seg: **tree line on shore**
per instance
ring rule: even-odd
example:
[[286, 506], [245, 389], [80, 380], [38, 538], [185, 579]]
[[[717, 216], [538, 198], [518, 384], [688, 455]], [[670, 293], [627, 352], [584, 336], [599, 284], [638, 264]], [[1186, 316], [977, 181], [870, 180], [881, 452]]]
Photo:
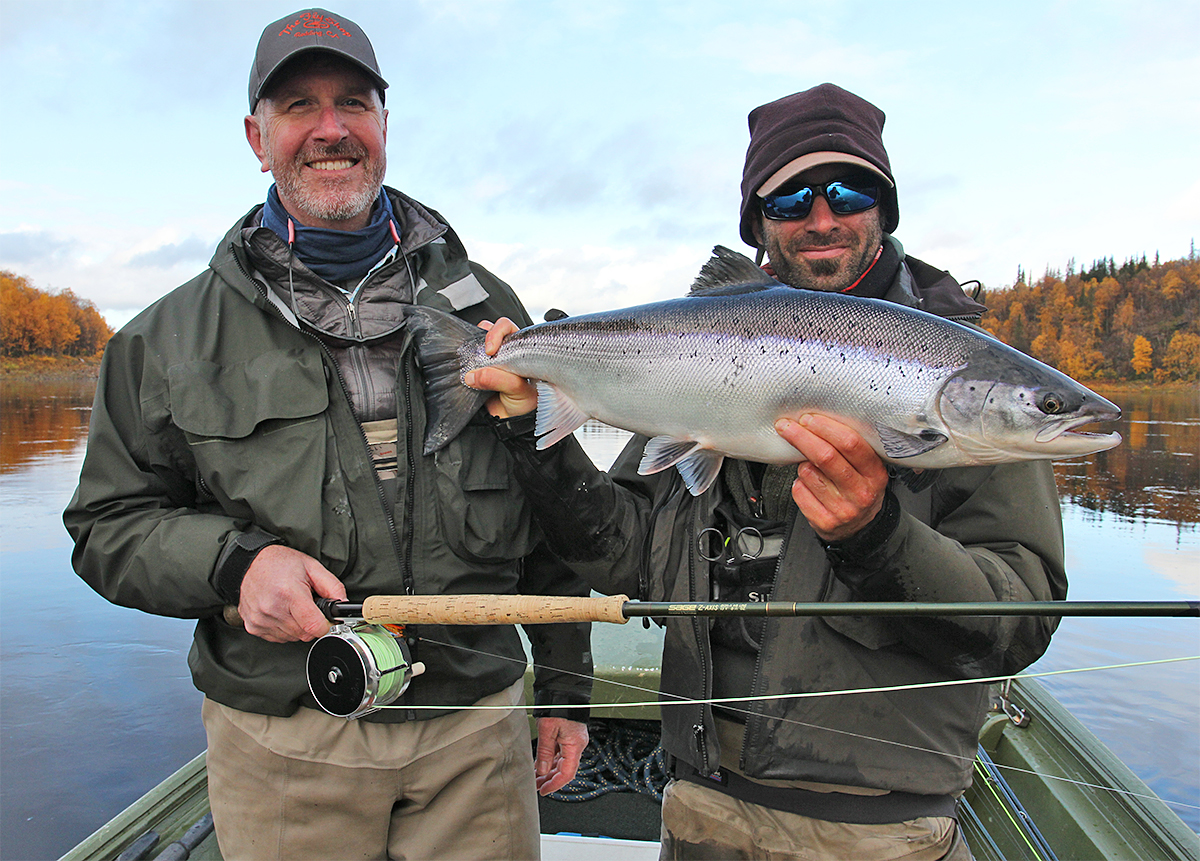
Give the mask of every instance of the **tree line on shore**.
[[113, 332], [93, 303], [78, 296], [71, 291], [47, 292], [34, 287], [26, 278], [0, 269], [0, 356], [19, 357], [35, 355], [92, 357], [101, 351]]
[[1200, 380], [1200, 261], [1192, 251], [1187, 258], [1163, 263], [1132, 259], [1118, 267], [1112, 259], [1097, 261], [1089, 270], [1076, 272], [1074, 262], [1069, 263], [1065, 273], [1049, 271], [1035, 282], [1029, 284], [1021, 271], [1012, 287], [988, 292], [980, 299], [989, 307], [981, 325], [1003, 341], [1079, 380], [1138, 380], [1157, 383]]
[[[1131, 258], [1118, 267], [1110, 257], [1078, 272], [1072, 260], [1064, 273], [1050, 270], [1031, 284], [1020, 269], [1015, 283], [1009, 287], [984, 291], [979, 298], [989, 307], [981, 325], [1001, 340], [1079, 380], [1116, 381], [1140, 380], [1157, 383], [1200, 380], [1200, 261], [1192, 251], [1187, 258], [1163, 263]], [[52, 355], [91, 356], [101, 351], [113, 332], [93, 304], [68, 290], [52, 293], [35, 288], [26, 278], [0, 269], [0, 356]]]

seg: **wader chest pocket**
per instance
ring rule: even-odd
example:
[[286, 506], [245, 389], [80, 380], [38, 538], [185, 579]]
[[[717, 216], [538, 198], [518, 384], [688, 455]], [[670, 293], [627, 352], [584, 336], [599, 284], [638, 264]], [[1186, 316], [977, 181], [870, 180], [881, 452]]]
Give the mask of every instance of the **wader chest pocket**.
[[482, 562], [501, 562], [522, 558], [533, 549], [535, 536], [528, 503], [511, 475], [512, 465], [510, 457], [491, 429], [481, 424], [471, 423], [445, 448], [435, 453], [437, 502], [444, 535], [454, 552], [462, 558]]
[[311, 417], [323, 413], [328, 406], [328, 393], [320, 358], [301, 351], [272, 351], [255, 357], [245, 362], [228, 365], [199, 361], [172, 366], [168, 371], [170, 410], [174, 423], [189, 435], [189, 442], [196, 442], [199, 436], [241, 440], [266, 423], [262, 431], [270, 431], [270, 424]]
[[170, 420], [183, 432], [195, 465], [197, 488], [214, 498], [227, 515], [248, 519], [278, 536], [308, 529], [304, 534], [321, 535], [329, 528], [323, 513], [326, 480], [328, 431], [323, 415], [330, 404], [320, 358], [296, 351], [272, 351], [240, 364], [186, 363], [168, 369]]

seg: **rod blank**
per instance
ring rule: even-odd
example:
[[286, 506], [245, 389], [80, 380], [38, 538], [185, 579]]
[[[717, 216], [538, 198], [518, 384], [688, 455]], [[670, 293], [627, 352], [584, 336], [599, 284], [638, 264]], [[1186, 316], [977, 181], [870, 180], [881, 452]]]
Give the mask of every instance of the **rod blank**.
[[622, 624], [635, 617], [706, 616], [746, 617], [875, 616], [915, 617], [990, 616], [1191, 617], [1200, 617], [1200, 601], [1044, 601], [1022, 602], [738, 602], [635, 602], [623, 595], [589, 598], [543, 596], [479, 595], [401, 596], [372, 596], [360, 604], [319, 601], [321, 608], [331, 620], [361, 619], [379, 624], [537, 624], [571, 622], [608, 622]]
[[1110, 617], [1200, 617], [1200, 601], [1123, 602], [1119, 601], [1034, 601], [1034, 602], [825, 602], [812, 603], [780, 602], [745, 603], [729, 602], [626, 602], [622, 609], [625, 617], [644, 616], [654, 617], [677, 616], [763, 616], [786, 617], [815, 616], [1081, 616]]

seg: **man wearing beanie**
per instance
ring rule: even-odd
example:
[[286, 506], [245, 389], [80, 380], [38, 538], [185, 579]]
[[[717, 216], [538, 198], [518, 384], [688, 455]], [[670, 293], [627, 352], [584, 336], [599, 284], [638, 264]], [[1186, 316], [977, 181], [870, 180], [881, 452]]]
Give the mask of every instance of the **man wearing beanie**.
[[[351, 721], [322, 712], [305, 675], [309, 642], [331, 630], [315, 598], [358, 601], [375, 594], [506, 593], [588, 595], [587, 585], [549, 555], [511, 472], [507, 454], [483, 415], [437, 456], [422, 455], [425, 416], [422, 376], [404, 325], [406, 305], [429, 305], [474, 323], [503, 316], [531, 322], [511, 288], [468, 258], [462, 242], [439, 213], [383, 184], [386, 160], [385, 82], [367, 36], [355, 23], [333, 12], [312, 8], [283, 17], [263, 30], [251, 70], [245, 134], [261, 166], [276, 182], [222, 239], [207, 270], [148, 308], [113, 337], [105, 352], [79, 486], [63, 518], [75, 541], [75, 569], [101, 596], [148, 612], [198, 620], [188, 665], [202, 693], [210, 797], [220, 849], [226, 859], [445, 858], [537, 858], [540, 849], [536, 791], [553, 792], [572, 778], [585, 744], [591, 665], [587, 624], [531, 627], [539, 740], [535, 768], [523, 698], [524, 648], [513, 626], [410, 626], [402, 632], [413, 659], [426, 667], [393, 705]], [[245, 626], [224, 621], [224, 607], [235, 606]]]
[[[663, 797], [662, 859], [970, 859], [970, 852], [957, 825], [957, 800], [970, 784], [978, 734], [990, 701], [987, 684], [960, 682], [1019, 672], [1044, 653], [1058, 619], [1023, 617], [892, 618], [831, 616], [827, 618], [667, 619], [662, 669], [662, 742], [675, 771]], [[726, 458], [718, 481], [698, 498], [689, 493], [675, 470], [638, 475], [645, 438], [635, 437], [606, 475], [565, 447], [536, 451], [532, 433], [509, 438], [519, 477], [546, 531], [550, 548], [600, 591], [654, 601], [1010, 601], [1063, 599], [1066, 592], [1061, 520], [1052, 469], [1046, 461], [914, 472], [887, 466], [855, 431], [829, 417], [810, 415], [778, 422], [777, 431], [808, 459], [799, 466], [767, 466]], [[881, 298], [972, 324], [983, 312], [950, 275], [907, 255], [892, 234], [900, 220], [896, 186], [882, 138], [884, 112], [837, 86], [825, 84], [754, 109], [742, 185], [741, 236], [768, 258], [765, 268], [793, 287]], [[536, 392], [518, 378], [490, 369], [475, 384], [501, 392], [488, 409], [510, 421], [536, 406]], [[702, 535], [738, 535], [745, 558], [734, 561], [706, 548]], [[490, 344], [510, 327], [502, 322], [488, 335]]]

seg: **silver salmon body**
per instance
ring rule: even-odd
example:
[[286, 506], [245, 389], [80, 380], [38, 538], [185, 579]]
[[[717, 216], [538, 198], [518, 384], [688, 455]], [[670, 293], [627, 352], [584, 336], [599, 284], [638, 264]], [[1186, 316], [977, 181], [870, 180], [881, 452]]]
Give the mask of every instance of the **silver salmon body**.
[[688, 297], [534, 325], [509, 336], [494, 358], [483, 353], [483, 331], [446, 314], [413, 305], [409, 321], [426, 377], [429, 420], [426, 453], [439, 449], [458, 433], [489, 395], [464, 387], [461, 376], [477, 367], [496, 366], [537, 382], [539, 395], [536, 429], [540, 449], [556, 443], [590, 418], [649, 437], [639, 470], [644, 475], [676, 465], [692, 493], [699, 495], [716, 479], [724, 456], [776, 464], [801, 461], [802, 456], [773, 429], [778, 418], [820, 412], [853, 426], [885, 460], [916, 470], [1085, 455], [1118, 445], [1120, 435], [1074, 432], [1079, 425], [1118, 418], [1119, 408], [1072, 379], [977, 330], [896, 303], [787, 287], [768, 277], [746, 257], [718, 247]]

